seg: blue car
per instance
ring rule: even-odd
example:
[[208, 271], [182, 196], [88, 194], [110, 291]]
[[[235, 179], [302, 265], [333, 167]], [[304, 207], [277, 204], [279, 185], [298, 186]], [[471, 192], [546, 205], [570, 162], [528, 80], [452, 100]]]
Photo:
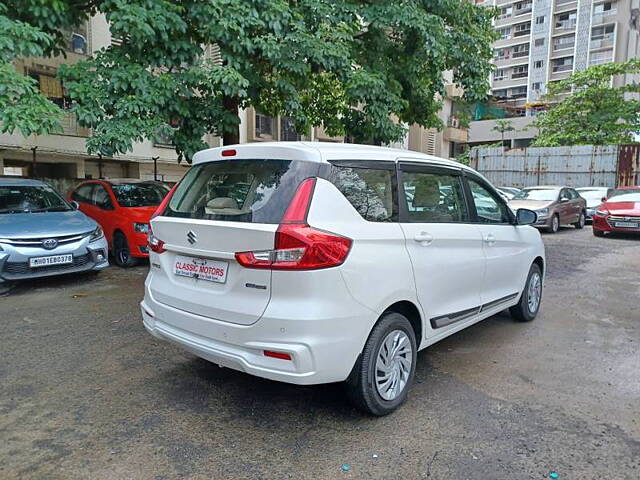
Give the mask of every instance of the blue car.
[[108, 266], [108, 247], [102, 230], [96, 222], [77, 210], [77, 206], [69, 203], [49, 185], [36, 180], [9, 178], [0, 178], [0, 291], [10, 282], [61, 274], [102, 270]]

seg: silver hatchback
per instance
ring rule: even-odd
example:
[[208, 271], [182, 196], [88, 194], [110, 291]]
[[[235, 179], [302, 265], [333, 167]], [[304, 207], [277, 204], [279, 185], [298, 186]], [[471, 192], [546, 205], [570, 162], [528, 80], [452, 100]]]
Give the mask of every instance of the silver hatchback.
[[105, 269], [108, 265], [108, 248], [102, 229], [93, 221], [69, 203], [49, 185], [39, 181], [26, 179], [0, 178], [0, 290], [8, 282], [61, 274]]

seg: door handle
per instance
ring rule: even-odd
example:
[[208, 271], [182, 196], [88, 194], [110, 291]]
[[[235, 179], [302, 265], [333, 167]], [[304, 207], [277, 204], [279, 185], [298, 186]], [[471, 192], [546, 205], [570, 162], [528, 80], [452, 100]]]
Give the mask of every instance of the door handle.
[[488, 246], [492, 246], [496, 243], [496, 239], [494, 235], [493, 234], [489, 234], [484, 237], [484, 241]]
[[432, 243], [434, 239], [432, 235], [427, 232], [419, 232], [421, 233], [414, 235], [414, 240], [419, 243], [423, 246], [427, 246], [431, 244]]

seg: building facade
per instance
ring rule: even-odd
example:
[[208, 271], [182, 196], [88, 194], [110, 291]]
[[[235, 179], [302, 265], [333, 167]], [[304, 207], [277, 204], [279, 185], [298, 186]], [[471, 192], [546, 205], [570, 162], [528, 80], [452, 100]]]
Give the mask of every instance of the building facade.
[[[24, 137], [17, 132], [11, 134], [0, 134], [0, 175], [8, 175], [43, 178], [51, 180], [61, 189], [68, 189], [78, 180], [96, 178], [117, 178], [156, 179], [174, 183], [182, 177], [188, 165], [177, 163], [177, 154], [170, 142], [155, 142], [148, 140], [134, 144], [132, 151], [108, 159], [87, 153], [85, 143], [90, 134], [90, 130], [80, 126], [72, 113], [65, 113], [61, 133], [48, 135]], [[103, 14], [93, 18], [82, 27], [68, 33], [66, 57], [40, 58], [21, 58], [16, 63], [16, 68], [21, 72], [35, 79], [44, 95], [64, 109], [68, 109], [72, 104], [56, 74], [63, 63], [75, 63], [118, 40], [112, 39], [107, 21]], [[441, 131], [411, 126], [405, 139], [393, 146], [444, 156], [451, 156], [456, 148], [467, 141], [467, 131], [460, 126], [455, 116], [455, 97], [462, 93], [449, 87], [440, 116], [446, 128]], [[271, 118], [251, 108], [240, 112], [240, 142], [309, 140], [316, 141], [345, 142], [349, 140], [342, 137], [329, 137], [320, 127], [301, 134], [296, 131], [291, 121], [285, 117]], [[221, 145], [221, 139], [209, 134], [204, 140], [208, 145], [215, 147]], [[205, 54], [218, 59], [220, 54], [210, 47]]]
[[[495, 28], [500, 37], [494, 44], [494, 61], [496, 68], [491, 79], [492, 102], [477, 106], [469, 133], [470, 144], [475, 145], [499, 141], [502, 135], [493, 129], [496, 125], [496, 119], [505, 118], [510, 120], [515, 130], [506, 134], [506, 146], [521, 147], [528, 145], [537, 132], [529, 126], [534, 116], [545, 105], [540, 101], [549, 83], [567, 78], [575, 71], [583, 70], [591, 66], [614, 61], [621, 62], [640, 56], [640, 0], [475, 0], [478, 4], [496, 6], [499, 10], [499, 15], [494, 22]], [[615, 82], [626, 83], [639, 80], [636, 78], [620, 78]]]

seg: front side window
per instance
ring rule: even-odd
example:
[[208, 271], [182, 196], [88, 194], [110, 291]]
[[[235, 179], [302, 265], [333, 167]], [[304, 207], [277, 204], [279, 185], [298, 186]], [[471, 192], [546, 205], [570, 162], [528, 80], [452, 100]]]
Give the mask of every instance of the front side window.
[[67, 211], [72, 209], [66, 201], [54, 190], [50, 186], [0, 186], [0, 214], [27, 213], [61, 211]]
[[119, 205], [123, 207], [132, 207], [155, 206], [159, 205], [170, 189], [164, 184], [146, 183], [130, 184], [121, 184], [113, 185], [112, 189]]
[[267, 159], [244, 159], [208, 162], [191, 167], [176, 189], [163, 215], [174, 217], [256, 223], [279, 224], [297, 188], [305, 178], [318, 176], [319, 165], [313, 162]]
[[113, 207], [111, 200], [107, 191], [102, 185], [96, 184], [95, 183], [93, 193], [93, 199], [92, 203], [97, 206], [104, 209], [112, 209]]
[[334, 165], [332, 177], [332, 182], [364, 219], [373, 222], [389, 222], [395, 219], [393, 178], [396, 172], [392, 169], [382, 169], [357, 167]]
[[510, 218], [507, 211], [508, 207], [483, 185], [473, 179], [469, 179], [468, 182], [476, 210], [477, 221], [480, 223], [487, 223], [491, 224], [500, 223], [510, 223]]
[[469, 217], [464, 197], [461, 176], [451, 173], [441, 173], [422, 171], [409, 171], [402, 171], [402, 182], [407, 212], [407, 221], [414, 223], [438, 223], [469, 222]]

